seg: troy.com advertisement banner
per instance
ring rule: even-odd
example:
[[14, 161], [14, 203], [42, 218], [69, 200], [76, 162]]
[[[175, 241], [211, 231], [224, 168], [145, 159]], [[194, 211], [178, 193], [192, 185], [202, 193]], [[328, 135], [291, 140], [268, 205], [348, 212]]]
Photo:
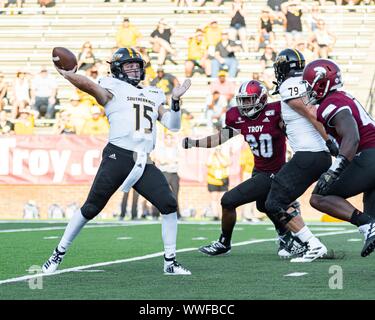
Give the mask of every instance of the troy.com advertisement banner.
[[91, 183], [100, 163], [102, 150], [106, 143], [106, 137], [86, 137], [70, 135], [61, 135], [59, 136], [9, 136], [0, 138], [0, 184], [84, 184]]
[[[61, 135], [43, 136], [12, 136], [0, 137], [0, 185], [61, 184], [69, 185], [80, 184], [91, 184], [101, 161], [102, 151], [107, 142], [107, 137], [80, 136], [70, 135]], [[207, 167], [207, 160], [210, 154], [214, 149], [195, 148], [187, 150], [182, 150], [181, 144], [177, 143], [179, 151], [177, 156], [179, 165], [178, 172], [182, 183], [206, 183]], [[232, 150], [228, 154], [231, 158], [232, 162], [229, 170], [231, 183], [239, 182], [239, 156], [241, 144], [235, 143], [228, 149]]]

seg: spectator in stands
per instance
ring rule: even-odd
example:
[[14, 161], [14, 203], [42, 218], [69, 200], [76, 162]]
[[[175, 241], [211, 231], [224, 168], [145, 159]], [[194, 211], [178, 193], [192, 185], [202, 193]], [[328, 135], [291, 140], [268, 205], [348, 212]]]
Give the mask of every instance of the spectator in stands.
[[208, 47], [207, 43], [204, 38], [204, 35], [202, 29], [197, 29], [195, 35], [188, 39], [188, 55], [187, 60], [185, 63], [185, 76], [190, 78], [193, 74], [194, 68], [196, 67], [202, 71], [209, 77], [211, 76], [211, 62], [208, 58], [208, 53], [207, 51]]
[[151, 64], [151, 60], [148, 54], [147, 49], [146, 47], [136, 47], [136, 48], [140, 53], [142, 56], [142, 57], [145, 62], [145, 79], [142, 83], [146, 86], [150, 85], [151, 81], [156, 77], [156, 73]]
[[168, 56], [172, 63], [177, 64], [171, 57], [176, 54], [176, 50], [172, 48], [171, 43], [171, 37], [174, 31], [166, 22], [164, 18], [160, 19], [156, 28], [151, 34], [151, 38], [150, 40], [152, 47], [153, 52], [158, 53], [157, 63], [159, 66], [164, 65], [165, 61]]
[[96, 60], [93, 51], [92, 45], [90, 41], [86, 41], [82, 46], [80, 51], [78, 55], [78, 70], [82, 70], [85, 71], [88, 69], [92, 68], [94, 65]]
[[12, 100], [12, 118], [17, 118], [20, 109], [23, 109], [30, 105], [30, 94], [31, 86], [29, 76], [24, 69], [19, 69], [16, 74], [16, 78], [13, 83], [12, 88], [13, 97]]
[[194, 117], [188, 110], [184, 109], [182, 109], [181, 114], [181, 127], [180, 132], [181, 136], [187, 136], [191, 135], [192, 129], [192, 121], [194, 118]]
[[314, 2], [310, 10], [310, 14], [307, 20], [307, 25], [308, 23], [309, 30], [311, 33], [315, 31], [318, 27], [317, 25], [319, 20], [321, 19], [321, 13], [322, 15], [318, 2]]
[[20, 109], [20, 113], [19, 117], [15, 120], [14, 129], [15, 134], [20, 135], [32, 135], [34, 132], [34, 117], [31, 112], [32, 111], [28, 108], [23, 108], [25, 109]]
[[7, 99], [8, 90], [9, 86], [8, 82], [5, 80], [5, 76], [1, 71], [0, 73], [0, 112], [8, 103], [6, 99]]
[[283, 3], [289, 1], [287, 0], [267, 0], [267, 6], [272, 9], [274, 17], [277, 19], [280, 19], [280, 16], [283, 16], [283, 14], [281, 10], [281, 6]]
[[223, 127], [225, 123], [225, 115], [227, 108], [228, 103], [226, 97], [220, 94], [217, 90], [207, 96], [206, 103], [206, 110], [205, 115], [207, 122], [207, 126], [212, 129], [219, 129]]
[[314, 49], [313, 45], [311, 43], [307, 43], [307, 41], [303, 39], [301, 39], [297, 41], [296, 46], [295, 48], [300, 52], [302, 53], [305, 59], [305, 64], [307, 64], [315, 59], [319, 58], [318, 57], [316, 53], [312, 49]]
[[70, 105], [68, 105], [65, 109], [70, 116], [70, 121], [72, 122], [72, 126], [74, 127], [77, 134], [80, 134], [86, 121], [86, 120], [90, 119], [91, 115], [91, 107], [86, 104], [82, 104], [80, 100], [79, 94], [75, 94], [71, 97], [70, 101]]
[[273, 17], [272, 17], [270, 9], [268, 7], [264, 7], [261, 12], [261, 15], [258, 22], [258, 34], [256, 44], [255, 51], [259, 51], [260, 48], [264, 48], [267, 44], [271, 44], [275, 41], [275, 36], [273, 30]]
[[[335, 2], [337, 6], [341, 6], [342, 4], [342, 0], [334, 0], [334, 2]], [[327, 0], [319, 0], [320, 5], [323, 6], [325, 5], [326, 1]]]
[[98, 83], [100, 78], [99, 77], [99, 73], [97, 68], [96, 65], [93, 65], [92, 67], [86, 70], [86, 76], [91, 80], [96, 83]]
[[67, 111], [64, 110], [58, 114], [57, 120], [54, 126], [53, 131], [54, 134], [75, 134], [76, 130], [74, 125], [71, 119], [71, 114]]
[[[177, 134], [166, 133], [162, 142], [153, 152], [153, 157], [155, 162], [158, 167], [162, 172], [176, 197], [177, 203], [179, 203], [178, 198], [180, 186], [180, 178], [178, 174], [179, 166], [179, 140]], [[179, 206], [177, 204], [177, 216], [179, 220], [181, 218]]]
[[296, 40], [302, 37], [302, 21], [303, 9], [307, 7], [303, 4], [302, 4], [300, 0], [291, 0], [286, 2], [281, 5], [282, 11], [286, 18], [286, 39], [288, 47], [293, 47]]
[[179, 85], [179, 81], [176, 77], [169, 73], [165, 73], [163, 68], [159, 67], [157, 70], [157, 76], [152, 80], [150, 84], [151, 86], [155, 86], [161, 89], [165, 93], [166, 97], [166, 103], [168, 104], [170, 101], [171, 95], [173, 88]]
[[238, 72], [238, 61], [235, 55], [235, 52], [241, 51], [241, 47], [231, 40], [229, 40], [229, 36], [228, 31], [224, 30], [222, 33], [222, 40], [216, 45], [215, 52], [215, 57], [212, 61], [212, 78], [216, 78], [220, 69], [228, 68], [229, 77], [235, 78]]
[[373, 0], [363, 0], [361, 3], [362, 5], [371, 6], [371, 5], [375, 5], [375, 1]]
[[[193, 0], [175, 0], [174, 2], [175, 6], [181, 7], [184, 6], [190, 7], [193, 6]], [[174, 12], [177, 13], [177, 10]]]
[[[138, 205], [139, 193], [137, 192], [132, 188], [131, 190], [132, 194], [132, 199], [131, 216], [131, 220], [136, 220], [138, 216]], [[119, 218], [120, 221], [123, 221], [125, 217], [127, 210], [127, 205], [130, 192], [124, 192], [121, 204], [121, 212]]]
[[234, 0], [231, 6], [231, 10], [230, 14], [231, 18], [230, 27], [230, 39], [234, 41], [238, 38], [241, 44], [242, 48], [245, 53], [248, 53], [249, 49], [247, 39], [246, 23], [245, 21], [244, 0]]
[[45, 14], [45, 13], [44, 9], [47, 8], [54, 7], [56, 4], [55, 0], [38, 0], [38, 3], [42, 9], [41, 13], [44, 14]]
[[142, 36], [138, 29], [130, 23], [130, 22], [129, 18], [125, 17], [122, 24], [119, 28], [116, 35], [116, 39], [117, 47], [136, 47], [138, 43], [138, 42]]
[[[211, 4], [214, 6], [221, 6], [223, 4], [224, 0], [212, 0], [213, 3]], [[209, 1], [207, 0], [198, 0], [197, 2], [197, 6], [203, 6]]]
[[32, 108], [36, 111], [39, 116], [44, 116], [48, 119], [54, 118], [57, 92], [57, 83], [55, 77], [49, 74], [46, 67], [42, 67], [39, 74], [32, 80], [31, 101]]
[[262, 55], [260, 59], [260, 63], [262, 67], [263, 72], [262, 77], [265, 84], [267, 88], [272, 88], [273, 84], [273, 81], [275, 81], [274, 73], [274, 69], [273, 65], [276, 58], [276, 53], [273, 48], [271, 44], [267, 44], [265, 48], [264, 54]]
[[210, 88], [210, 89], [212, 93], [216, 91], [217, 91], [222, 95], [224, 95], [227, 101], [227, 105], [230, 107], [234, 105], [235, 103], [234, 99], [235, 91], [235, 83], [232, 81], [227, 79], [227, 71], [223, 70], [220, 70], [218, 74], [218, 79], [217, 79], [211, 83]]
[[4, 110], [3, 110], [1, 111], [0, 112], [0, 135], [5, 135], [14, 134], [14, 124], [9, 119], [8, 113]]
[[216, 45], [221, 41], [222, 37], [222, 30], [218, 23], [216, 19], [214, 19], [206, 26], [205, 26], [203, 30], [206, 43], [207, 43], [208, 49], [208, 55], [210, 59], [214, 59], [213, 58], [215, 54]]
[[317, 24], [318, 28], [314, 31], [310, 39], [310, 41], [314, 44], [315, 48], [315, 51], [319, 57], [320, 58], [328, 58], [329, 52], [331, 52], [334, 45], [336, 41], [336, 36], [327, 29], [324, 19], [320, 19]]
[[[15, 8], [19, 9], [23, 7], [22, 6], [24, 2], [24, 0], [0, 0], [0, 13], [1, 15], [4, 11], [1, 10], [1, 9], [6, 8]], [[22, 14], [22, 11], [18, 11], [18, 14]], [[13, 12], [11, 9], [11, 14], [13, 14]]]
[[101, 135], [108, 134], [109, 130], [109, 126], [108, 122], [106, 118], [102, 116], [102, 111], [99, 106], [94, 106], [91, 109], [92, 118], [86, 120], [84, 124], [83, 128], [81, 132], [82, 135]]
[[224, 192], [228, 191], [229, 181], [229, 167], [231, 163], [229, 157], [222, 152], [222, 147], [219, 146], [214, 149], [209, 156], [207, 163], [207, 181], [208, 189], [210, 196], [210, 207], [212, 214], [214, 220], [221, 220], [221, 211], [220, 200], [224, 193]]

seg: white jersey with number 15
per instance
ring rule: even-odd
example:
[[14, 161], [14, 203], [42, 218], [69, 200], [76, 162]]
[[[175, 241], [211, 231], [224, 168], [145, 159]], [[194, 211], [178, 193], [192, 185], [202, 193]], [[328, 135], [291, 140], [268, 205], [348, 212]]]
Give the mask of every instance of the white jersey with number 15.
[[165, 94], [159, 88], [151, 87], [138, 88], [126, 82], [110, 77], [105, 77], [100, 80], [99, 85], [111, 92], [114, 96], [105, 106], [105, 112], [110, 124], [109, 138], [109, 142], [121, 148], [137, 152], [144, 152], [149, 153], [154, 149], [156, 140], [156, 121], [158, 117], [159, 106], [166, 103]]

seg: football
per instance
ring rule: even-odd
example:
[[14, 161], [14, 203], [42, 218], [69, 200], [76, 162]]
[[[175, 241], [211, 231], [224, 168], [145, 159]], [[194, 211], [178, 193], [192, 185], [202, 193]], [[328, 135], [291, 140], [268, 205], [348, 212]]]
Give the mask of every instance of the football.
[[52, 58], [53, 62], [57, 68], [62, 69], [68, 71], [73, 70], [77, 65], [77, 60], [75, 55], [69, 50], [63, 47], [54, 47], [52, 53]]

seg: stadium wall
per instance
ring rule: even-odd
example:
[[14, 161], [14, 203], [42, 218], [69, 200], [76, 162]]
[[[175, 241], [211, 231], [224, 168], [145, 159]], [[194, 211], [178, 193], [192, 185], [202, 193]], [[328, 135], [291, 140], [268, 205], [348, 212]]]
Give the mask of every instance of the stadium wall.
[[[84, 202], [90, 189], [90, 185], [14, 185], [0, 185], [0, 219], [22, 219], [23, 215], [23, 206], [30, 200], [34, 200], [40, 209], [40, 215], [41, 219], [47, 219], [48, 207], [54, 203], [58, 204], [65, 209], [67, 205], [76, 202], [81, 206]], [[209, 203], [209, 194], [205, 185], [182, 185], [180, 189], [180, 195], [179, 202], [182, 210], [189, 208], [194, 208], [199, 216], [203, 216], [203, 213]], [[308, 220], [320, 220], [322, 214], [309, 206], [309, 199], [312, 189], [310, 188], [300, 199], [303, 217]], [[116, 192], [103, 211], [103, 218], [112, 218], [113, 213], [119, 214], [122, 197], [122, 192]], [[349, 200], [358, 208], [362, 209], [362, 196], [357, 196]]]

